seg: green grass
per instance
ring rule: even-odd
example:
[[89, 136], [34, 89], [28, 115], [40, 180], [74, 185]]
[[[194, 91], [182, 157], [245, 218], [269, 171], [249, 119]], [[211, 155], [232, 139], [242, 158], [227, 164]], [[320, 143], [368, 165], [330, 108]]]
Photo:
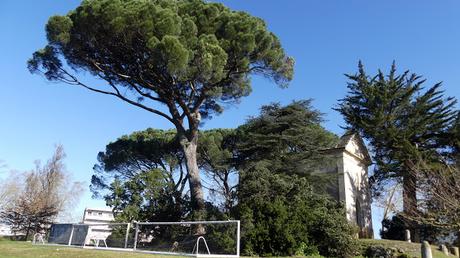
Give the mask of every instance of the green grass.
[[56, 258], [60, 257], [71, 258], [92, 258], [96, 257], [101, 258], [117, 258], [121, 257], [134, 258], [144, 258], [148, 257], [152, 258], [173, 258], [179, 256], [145, 254], [128, 252], [109, 251], [101, 250], [91, 250], [79, 248], [39, 245], [33, 245], [29, 242], [18, 241], [2, 240], [0, 238], [0, 258]]
[[[56, 258], [60, 257], [69, 258], [91, 258], [95, 257], [102, 258], [116, 258], [120, 257], [135, 258], [143, 258], [147, 257], [154, 258], [173, 258], [178, 256], [144, 254], [138, 253], [114, 251], [97, 250], [93, 250], [60, 246], [33, 245], [29, 242], [4, 240], [0, 238], [0, 258]], [[420, 248], [420, 244], [416, 243], [408, 243], [403, 241], [383, 240], [371, 240], [359, 240], [363, 246], [373, 245], [377, 245], [385, 247], [399, 249], [412, 257], [421, 257]], [[446, 256], [439, 251], [438, 251], [436, 246], [432, 246], [433, 256], [435, 258], [451, 258], [454, 256]]]
[[[360, 240], [360, 242], [364, 245], [377, 245], [389, 248], [394, 248], [402, 250], [405, 253], [411, 256], [412, 257], [417, 257], [417, 258], [421, 257], [421, 244], [419, 243], [409, 243], [404, 241], [386, 240], [364, 239]], [[446, 258], [450, 257], [450, 258], [454, 257], [453, 255], [449, 256], [444, 255], [442, 252], [438, 251], [438, 247], [436, 246], [432, 246], [432, 250], [433, 258]]]

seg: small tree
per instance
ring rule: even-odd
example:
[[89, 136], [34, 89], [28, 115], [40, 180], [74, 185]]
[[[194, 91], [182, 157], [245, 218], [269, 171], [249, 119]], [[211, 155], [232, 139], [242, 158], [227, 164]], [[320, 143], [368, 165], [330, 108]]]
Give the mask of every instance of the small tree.
[[11, 205], [17, 196], [17, 191], [18, 193], [21, 188], [20, 177], [23, 175], [15, 172], [17, 171], [12, 171], [5, 181], [0, 182], [0, 211]]
[[[193, 206], [195, 211], [202, 211], [204, 207], [203, 192], [197, 162], [198, 128], [203, 119], [213, 114], [222, 112], [222, 103], [236, 102], [251, 91], [250, 74], [259, 74], [271, 78], [279, 85], [283, 87], [291, 80], [293, 72], [293, 60], [287, 57], [277, 37], [267, 30], [265, 23], [260, 19], [243, 12], [233, 11], [218, 3], [208, 3], [202, 0], [180, 1], [161, 0], [139, 1], [87, 0], [67, 15], [50, 17], [46, 28], [48, 44], [45, 48], [34, 53], [28, 64], [30, 71], [43, 73], [48, 80], [61, 82], [82, 87], [94, 92], [116, 97], [128, 103], [167, 119], [176, 129], [185, 155]], [[106, 88], [87, 85], [75, 75], [63, 64], [63, 60], [76, 71], [86, 71], [106, 82]]]
[[[188, 178], [185, 168], [185, 158], [181, 151], [181, 147], [177, 140], [175, 130], [160, 130], [148, 128], [149, 129], [132, 133], [121, 137], [107, 145], [105, 151], [98, 154], [98, 164], [94, 166], [94, 173], [90, 186], [94, 197], [104, 197], [107, 204], [117, 210], [122, 210], [122, 219], [129, 220], [183, 220], [188, 214], [189, 198], [186, 186]], [[235, 148], [235, 131], [231, 129], [217, 129], [200, 132], [198, 155], [198, 162], [207, 179], [204, 185], [217, 200], [223, 199], [222, 207], [226, 212], [230, 211], [236, 201], [235, 191], [237, 179], [237, 172], [232, 161]]]
[[419, 181], [419, 213], [413, 214], [402, 214], [408, 219], [414, 220], [422, 224], [428, 225], [440, 229], [446, 229], [455, 231], [460, 233], [460, 172], [454, 164], [449, 164], [445, 162], [439, 162], [435, 164], [420, 159], [414, 164], [414, 168], [410, 173], [417, 174]]
[[200, 136], [200, 145], [198, 149], [198, 160], [200, 168], [202, 169], [211, 180], [207, 187], [212, 195], [223, 199], [222, 206], [223, 209], [228, 215], [236, 203], [236, 191], [238, 180], [238, 172], [236, 168], [235, 156], [237, 149], [236, 145], [238, 141], [235, 129], [215, 129], [202, 132]]
[[189, 211], [189, 199], [185, 188], [188, 178], [185, 168], [183, 156], [180, 145], [176, 140], [176, 130], [159, 130], [149, 129], [126, 135], [107, 145], [105, 151], [98, 154], [99, 163], [95, 165], [90, 187], [94, 197], [104, 197], [107, 205], [122, 212], [116, 217], [123, 221], [139, 220], [158, 221], [172, 221], [183, 220]]
[[23, 182], [20, 183], [14, 198], [0, 213], [0, 220], [10, 224], [13, 232], [20, 233], [24, 233], [26, 240], [32, 232], [43, 232], [57, 217], [62, 212], [74, 205], [81, 193], [81, 184], [77, 182], [71, 183], [65, 169], [63, 161], [65, 154], [62, 146], [58, 146], [52, 158], [42, 167], [38, 162], [35, 169], [29, 172], [24, 173], [22, 177]]

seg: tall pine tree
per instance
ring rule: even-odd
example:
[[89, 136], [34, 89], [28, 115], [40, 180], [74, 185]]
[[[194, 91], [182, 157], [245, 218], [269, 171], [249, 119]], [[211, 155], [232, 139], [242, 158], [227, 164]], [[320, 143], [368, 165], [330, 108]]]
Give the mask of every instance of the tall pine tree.
[[[80, 6], [66, 15], [50, 17], [46, 26], [48, 43], [44, 48], [36, 51], [28, 63], [28, 67], [31, 72], [44, 75], [46, 79], [84, 88], [93, 92], [113, 97], [168, 120], [176, 130], [185, 159], [192, 204], [196, 219], [202, 219], [205, 206], [203, 188], [197, 161], [197, 154], [199, 127], [205, 119], [222, 112], [226, 103], [235, 103], [251, 92], [251, 76], [257, 74], [271, 79], [281, 87], [286, 87], [293, 76], [294, 60], [287, 56], [278, 38], [268, 30], [265, 22], [244, 12], [233, 11], [221, 4], [200, 0], [184, 1], [155, 0], [147, 1], [127, 0], [123, 1], [105, 0], [88, 0], [82, 2]], [[101, 80], [95, 84], [87, 84], [79, 72], [85, 72]]]

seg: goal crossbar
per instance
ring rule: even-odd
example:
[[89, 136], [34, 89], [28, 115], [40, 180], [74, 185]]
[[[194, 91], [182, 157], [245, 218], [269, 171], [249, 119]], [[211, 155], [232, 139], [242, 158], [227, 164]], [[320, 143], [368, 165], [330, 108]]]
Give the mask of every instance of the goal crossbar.
[[189, 221], [171, 222], [135, 222], [136, 224], [143, 225], [175, 225], [194, 224], [222, 224], [237, 223], [241, 222], [238, 220], [228, 220], [224, 221]]

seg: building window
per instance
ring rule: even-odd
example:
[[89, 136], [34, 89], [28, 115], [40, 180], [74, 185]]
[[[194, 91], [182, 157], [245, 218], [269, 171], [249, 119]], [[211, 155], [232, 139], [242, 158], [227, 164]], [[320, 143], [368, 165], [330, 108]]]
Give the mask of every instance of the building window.
[[99, 212], [98, 215], [101, 216], [102, 216], [102, 212]]
[[90, 211], [87, 212], [88, 215], [92, 215], [92, 212]]

